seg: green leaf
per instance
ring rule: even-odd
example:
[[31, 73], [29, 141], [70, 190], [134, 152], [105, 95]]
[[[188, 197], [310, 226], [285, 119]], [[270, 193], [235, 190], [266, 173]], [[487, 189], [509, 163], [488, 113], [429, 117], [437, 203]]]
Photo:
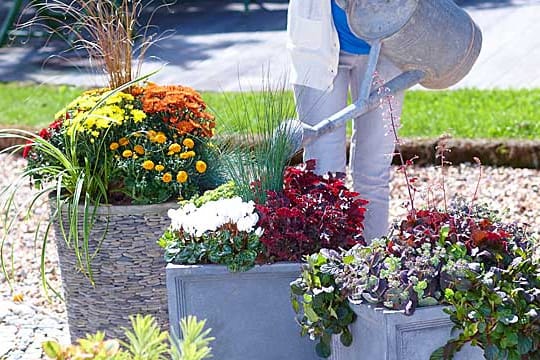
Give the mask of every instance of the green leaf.
[[527, 354], [532, 348], [533, 342], [530, 338], [525, 336], [519, 335], [519, 340], [517, 345], [517, 349], [520, 354]]
[[306, 316], [307, 316], [309, 321], [314, 322], [316, 322], [320, 320], [320, 318], [315, 312], [312, 308], [311, 305], [306, 303], [305, 305], [304, 303], [304, 312]]
[[330, 307], [329, 305], [328, 310], [330, 314], [333, 318], [338, 319], [338, 315], [335, 310], [331, 305]]
[[320, 341], [316, 346], [316, 351], [317, 355], [323, 358], [327, 358], [330, 357], [331, 353], [331, 349], [330, 345], [322, 341]]
[[53, 341], [47, 341], [42, 344], [42, 347], [46, 355], [51, 358], [56, 359], [61, 355], [61, 347], [57, 342]]
[[352, 255], [348, 255], [344, 257], [343, 258], [343, 262], [345, 265], [349, 265], [353, 263], [354, 259], [354, 256]]
[[518, 336], [511, 328], [510, 330], [506, 332], [506, 336], [507, 344], [509, 345], [508, 347], [516, 346], [518, 343]]
[[295, 312], [296, 313], [300, 312], [299, 311], [299, 307], [300, 309], [299, 303], [297, 299], [293, 297], [291, 300], [292, 305]]
[[444, 246], [446, 239], [448, 236], [450, 229], [451, 228], [447, 225], [446, 225], [442, 227], [439, 234], [439, 244], [442, 246]]
[[343, 345], [348, 347], [349, 346], [352, 344], [353, 340], [353, 338], [351, 333], [348, 329], [344, 328], [342, 333], [340, 337], [340, 340]]
[[486, 360], [498, 360], [500, 359], [499, 354], [499, 350], [496, 345], [492, 344], [490, 344], [486, 346], [484, 353]]
[[510, 351], [506, 360], [521, 360], [521, 356], [518, 352], [514, 350], [515, 351]]
[[429, 360], [443, 360], [444, 358], [444, 346], [442, 346], [434, 351], [430, 356]]

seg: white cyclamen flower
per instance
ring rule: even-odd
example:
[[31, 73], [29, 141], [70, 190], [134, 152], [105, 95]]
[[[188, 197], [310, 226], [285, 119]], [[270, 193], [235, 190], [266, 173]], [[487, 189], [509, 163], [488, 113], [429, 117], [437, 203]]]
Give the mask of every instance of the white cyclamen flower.
[[[259, 216], [255, 211], [255, 205], [252, 201], [244, 203], [240, 197], [207, 202], [197, 209], [194, 204], [189, 203], [178, 209], [173, 209], [169, 210], [168, 214], [171, 219], [171, 230], [181, 230], [193, 236], [199, 237], [208, 231], [215, 231], [225, 224], [230, 223], [236, 224], [239, 231], [251, 232], [259, 220]], [[263, 233], [258, 228], [258, 232]]]

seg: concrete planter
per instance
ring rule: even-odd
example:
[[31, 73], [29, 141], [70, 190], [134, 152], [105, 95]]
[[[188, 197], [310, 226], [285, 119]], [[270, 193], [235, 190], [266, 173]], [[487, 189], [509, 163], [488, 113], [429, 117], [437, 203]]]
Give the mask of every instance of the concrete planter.
[[[453, 324], [446, 313], [442, 312], [443, 306], [437, 306], [418, 308], [412, 316], [406, 316], [400, 311], [394, 311], [363, 305], [352, 305], [353, 310], [359, 316], [351, 328], [354, 343], [349, 347], [344, 347], [336, 336], [334, 337], [332, 347], [333, 354], [331, 360], [429, 360], [431, 353], [449, 340]], [[482, 349], [466, 346], [455, 356], [454, 360], [477, 360], [484, 359]]]
[[[166, 203], [153, 205], [101, 206], [97, 209], [96, 219], [89, 237], [89, 248], [91, 252], [98, 250], [96, 256], [91, 260], [91, 264], [95, 286], [91, 284], [90, 280], [78, 271], [74, 250], [67, 246], [58, 223], [54, 223], [57, 247], [67, 311], [69, 328], [72, 341], [99, 330], [106, 332], [107, 336], [123, 338], [122, 327], [130, 327], [129, 314], [152, 314], [164, 330], [168, 328], [168, 322], [165, 277], [163, 253], [156, 242], [170, 223], [167, 212], [174, 204]], [[69, 227], [67, 212], [63, 212], [64, 229]], [[82, 235], [82, 218], [79, 218], [79, 230]], [[82, 207], [78, 210], [82, 213]]]
[[316, 359], [313, 342], [301, 337], [299, 327], [294, 320], [295, 314], [290, 303], [290, 282], [297, 278], [300, 272], [300, 264], [292, 263], [279, 263], [271, 265], [257, 266], [249, 271], [241, 273], [230, 273], [225, 266], [211, 265], [197, 265], [193, 266], [167, 265], [167, 285], [170, 323], [173, 331], [179, 334], [179, 319], [188, 315], [195, 315], [200, 319], [207, 319], [207, 326], [213, 329], [211, 335], [217, 339], [212, 343], [213, 358], [227, 360], [277, 360], [281, 359], [312, 360]]

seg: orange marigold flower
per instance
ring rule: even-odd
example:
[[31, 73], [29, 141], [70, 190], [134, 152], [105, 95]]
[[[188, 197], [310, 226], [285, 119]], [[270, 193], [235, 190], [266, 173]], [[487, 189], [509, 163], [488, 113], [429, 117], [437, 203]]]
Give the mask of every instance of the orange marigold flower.
[[174, 143], [170, 145], [168, 149], [170, 153], [171, 152], [176, 153], [181, 151], [181, 146], [179, 144], [175, 143]]
[[131, 150], [125, 150], [122, 152], [122, 156], [125, 158], [129, 158], [132, 157], [133, 153]]
[[159, 172], [163, 171], [166, 168], [163, 165], [159, 164], [155, 166], [155, 170]]
[[160, 132], [155, 137], [155, 141], [160, 144], [162, 144], [166, 142], [167, 140], [167, 138], [164, 133]]
[[194, 148], [195, 144], [193, 140], [189, 138], [185, 138], [182, 143], [185, 146], [189, 149], [190, 149]]
[[142, 155], [144, 155], [145, 151], [143, 146], [141, 145], [136, 145], [134, 148], [134, 150], [137, 154]]
[[188, 177], [188, 173], [185, 171], [179, 171], [176, 178], [179, 183], [185, 183], [187, 181]]
[[118, 149], [119, 148], [119, 144], [116, 142], [112, 142], [109, 147], [110, 149], [110, 150], [114, 151]]
[[168, 172], [164, 174], [163, 173], [162, 180], [163, 182], [168, 183], [172, 181], [172, 175]]
[[129, 140], [126, 138], [124, 137], [120, 139], [119, 140], [118, 142], [120, 146], [125, 146], [129, 144]]
[[142, 164], [142, 167], [147, 170], [151, 170], [154, 169], [155, 165], [153, 161], [149, 160], [145, 160]]
[[204, 173], [205, 172], [207, 168], [207, 164], [203, 161], [199, 160], [200, 161], [197, 161], [195, 166], [197, 171], [200, 173]]
[[193, 151], [186, 151], [188, 152], [184, 152], [180, 154], [180, 158], [183, 159], [188, 159], [193, 157], [197, 154]]

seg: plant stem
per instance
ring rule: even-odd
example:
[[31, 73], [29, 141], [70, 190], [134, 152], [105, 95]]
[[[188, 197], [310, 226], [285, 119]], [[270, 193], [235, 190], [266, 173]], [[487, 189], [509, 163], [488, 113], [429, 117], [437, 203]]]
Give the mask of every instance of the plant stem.
[[415, 216], [416, 212], [414, 204], [414, 199], [411, 190], [412, 186], [409, 179], [407, 171], [407, 165], [405, 161], [402, 153], [400, 140], [397, 135], [397, 127], [395, 121], [393, 109], [391, 100], [390, 95], [386, 97], [388, 103], [390, 115], [391, 124], [396, 146], [397, 148], [397, 152], [400, 158], [401, 168], [407, 185], [407, 189], [410, 201], [412, 215]]

